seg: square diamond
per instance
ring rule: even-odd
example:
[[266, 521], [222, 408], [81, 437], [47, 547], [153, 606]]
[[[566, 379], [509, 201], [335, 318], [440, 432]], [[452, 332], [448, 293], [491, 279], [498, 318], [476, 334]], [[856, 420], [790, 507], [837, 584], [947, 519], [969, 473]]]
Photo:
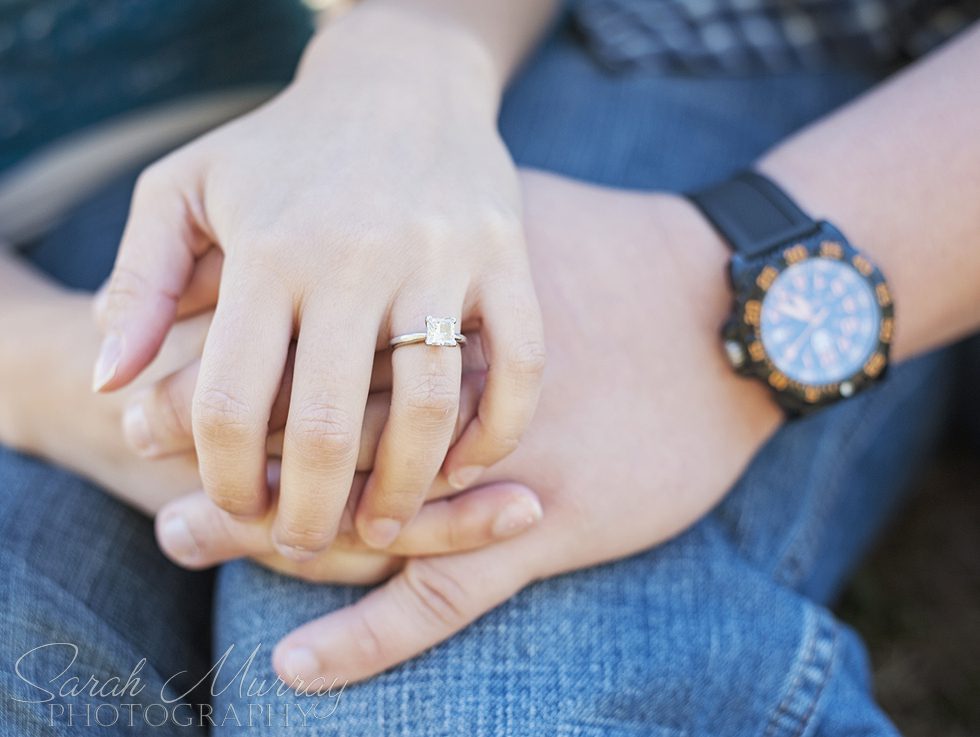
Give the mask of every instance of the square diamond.
[[426, 318], [426, 335], [425, 344], [432, 346], [446, 346], [453, 347], [457, 345], [455, 334], [456, 318], [439, 318], [428, 316]]

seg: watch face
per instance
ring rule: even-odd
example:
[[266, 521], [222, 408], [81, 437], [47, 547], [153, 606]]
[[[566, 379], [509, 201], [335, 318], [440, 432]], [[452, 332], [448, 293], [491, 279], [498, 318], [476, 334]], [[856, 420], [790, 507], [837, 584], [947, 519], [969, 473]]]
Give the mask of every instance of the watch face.
[[807, 259], [791, 265], [776, 277], [762, 302], [759, 324], [762, 344], [775, 367], [791, 379], [806, 385], [817, 386], [840, 382], [860, 371], [875, 349], [878, 341], [881, 314], [872, 285], [851, 265], [842, 261], [821, 257]]

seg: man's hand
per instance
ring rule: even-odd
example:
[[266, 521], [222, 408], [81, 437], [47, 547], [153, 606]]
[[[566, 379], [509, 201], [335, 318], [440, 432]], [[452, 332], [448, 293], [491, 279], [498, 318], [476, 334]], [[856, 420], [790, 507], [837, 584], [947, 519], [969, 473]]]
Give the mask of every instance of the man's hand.
[[[534, 580], [628, 555], [669, 539], [699, 519], [723, 496], [756, 450], [780, 422], [780, 414], [762, 387], [734, 376], [723, 356], [717, 331], [730, 306], [724, 275], [726, 249], [693, 208], [677, 197], [628, 193], [582, 185], [538, 173], [524, 176], [530, 250], [552, 351], [540, 408], [519, 451], [488, 471], [488, 481], [516, 480], [535, 489], [544, 505], [544, 521], [522, 536], [470, 553], [411, 559], [397, 575], [356, 604], [299, 628], [280, 642], [273, 659], [283, 679], [363, 679], [384, 670], [445, 639]], [[182, 502], [185, 514], [203, 513], [208, 502], [201, 498]], [[222, 552], [228, 558], [248, 552], [225, 539]], [[433, 490], [436, 495], [452, 491], [444, 486]]]
[[[3, 299], [1, 327], [3, 345], [15, 346], [15, 351], [0, 350], [0, 373], [5, 390], [3, 419], [0, 423], [0, 442], [66, 467], [95, 482], [122, 501], [146, 513], [153, 513], [165, 503], [200, 487], [194, 453], [178, 453], [157, 464], [133, 455], [120, 429], [126, 406], [138, 389], [128, 390], [108, 399], [95, 397], [87, 390], [91, 363], [98, 345], [98, 334], [89, 317], [91, 299], [84, 295], [69, 292], [43, 281], [40, 276], [12, 258], [0, 264], [4, 281], [15, 281], [25, 287], [22, 295]], [[207, 328], [207, 316], [182, 321], [168, 338], [156, 361], [147, 372], [144, 381], [153, 382], [199, 354]]]
[[[725, 248], [694, 210], [678, 198], [621, 194], [530, 175], [525, 180], [529, 246], [552, 351], [540, 408], [519, 452], [493, 469], [494, 477], [520, 479], [540, 492], [546, 521], [528, 535], [478, 552], [413, 561], [399, 575], [352, 606], [300, 628], [280, 643], [275, 660], [282, 675], [366, 678], [446, 638], [533, 579], [629, 554], [661, 541], [690, 525], [719, 499], [780, 419], [763, 386], [740, 380], [727, 367], [718, 346], [717, 330], [730, 305], [724, 287]], [[979, 24], [937, 52], [839, 112], [791, 138], [759, 162], [760, 169], [785, 186], [810, 213], [831, 217], [882, 266], [904, 311], [894, 355], [903, 359], [961, 337], [980, 328], [978, 222], [980, 151], [977, 140]]]

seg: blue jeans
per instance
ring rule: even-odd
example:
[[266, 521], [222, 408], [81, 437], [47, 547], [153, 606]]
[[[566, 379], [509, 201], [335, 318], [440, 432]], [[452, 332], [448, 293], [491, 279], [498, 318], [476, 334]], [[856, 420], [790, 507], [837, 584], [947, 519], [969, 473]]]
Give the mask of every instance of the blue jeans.
[[[179, 571], [157, 554], [148, 522], [71, 474], [10, 452], [0, 450], [0, 553], [2, 557], [3, 735], [76, 733], [52, 705], [10, 701], [39, 695], [7, 666], [43, 642], [78, 643], [80, 672], [125, 678], [143, 656], [145, 691], [133, 698], [81, 696], [57, 699], [57, 705], [138, 702], [147, 709], [170, 674], [187, 671], [172, 692], [184, 692], [230, 647], [219, 682], [235, 684], [210, 699], [215, 732], [476, 737], [715, 735], [733, 736], [893, 735], [896, 731], [872, 700], [867, 660], [857, 636], [826, 609], [848, 573], [900, 500], [908, 481], [930, 455], [944, 422], [952, 368], [949, 353], [937, 353], [899, 366], [885, 385], [832, 410], [785, 426], [762, 450], [722, 504], [684, 535], [641, 555], [534, 584], [450, 640], [399, 668], [320, 700], [316, 714], [304, 716], [314, 703], [293, 694], [244, 695], [232, 673], [243, 665], [246, 684], [275, 679], [268, 660], [276, 640], [298, 624], [354, 601], [365, 589], [304, 584], [242, 560], [219, 568], [213, 591], [208, 576]], [[723, 80], [642, 76], [609, 77], [592, 65], [573, 38], [559, 31], [512, 86], [502, 113], [502, 130], [518, 163], [610, 185], [683, 190], [711, 181], [747, 164], [768, 146], [877, 81], [874, 69]], [[29, 254], [44, 269], [77, 286], [95, 286], [113, 256], [131, 181], [107, 190], [55, 230]], [[67, 653], [65, 646], [36, 651], [25, 665], [37, 678], [56, 675]], [[158, 723], [162, 710], [138, 711], [135, 724]], [[192, 731], [168, 722], [158, 734]]]

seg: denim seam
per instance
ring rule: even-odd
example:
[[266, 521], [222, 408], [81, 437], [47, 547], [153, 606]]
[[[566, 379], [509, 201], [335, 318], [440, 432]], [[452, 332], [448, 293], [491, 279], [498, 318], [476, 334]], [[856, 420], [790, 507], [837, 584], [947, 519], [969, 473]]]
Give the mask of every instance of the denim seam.
[[[795, 661], [788, 685], [780, 702], [771, 715], [763, 737], [803, 737], [811, 725], [826, 685], [830, 679], [837, 649], [837, 634], [830, 617], [814, 607], [808, 606], [805, 610], [805, 632], [801, 657]], [[826, 649], [826, 655], [821, 654]]]
[[[891, 396], [887, 402], [875, 401], [866, 410], [855, 416], [844, 430], [839, 429], [833, 434], [837, 440], [829, 451], [838, 461], [833, 464], [834, 472], [801, 518], [817, 522], [799, 526], [796, 534], [792, 535], [784, 546], [774, 570], [774, 579], [795, 589], [810, 571], [823, 534], [824, 522], [835, 500], [840, 497], [845, 468], [849, 465], [843, 461], [866, 451], [875, 438], [865, 428], [882, 426], [894, 412], [897, 407], [901, 407], [919, 386], [917, 382], [909, 386], [898, 398]], [[865, 438], [865, 442], [859, 446], [845, 440], [854, 434]]]

